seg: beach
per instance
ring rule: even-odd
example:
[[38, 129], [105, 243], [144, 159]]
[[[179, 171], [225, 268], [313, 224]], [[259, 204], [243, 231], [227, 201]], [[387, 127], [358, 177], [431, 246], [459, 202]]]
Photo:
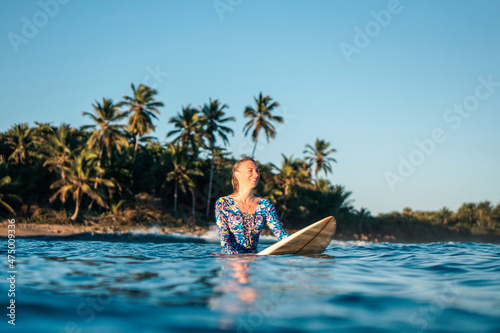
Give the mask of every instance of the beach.
[[[16, 224], [15, 233], [16, 236], [24, 237], [37, 236], [65, 236], [83, 233], [102, 233], [127, 232], [149, 232], [153, 231], [160, 234], [181, 233], [186, 233], [200, 235], [207, 231], [207, 229], [198, 226], [192, 227], [157, 227], [133, 225], [106, 226], [91, 223], [78, 225], [74, 224], [40, 224], [21, 223]], [[0, 223], [0, 236], [4, 237], [8, 235], [8, 228], [9, 222], [6, 220]]]

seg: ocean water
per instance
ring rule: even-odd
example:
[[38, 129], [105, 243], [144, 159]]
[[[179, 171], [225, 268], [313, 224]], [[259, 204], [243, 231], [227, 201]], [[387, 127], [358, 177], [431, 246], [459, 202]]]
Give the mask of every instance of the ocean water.
[[[84, 234], [68, 237], [40, 237], [16, 239], [15, 327], [7, 323], [8, 288], [7, 239], [2, 237], [0, 298], [2, 302], [0, 332], [309, 332], [500, 332], [500, 246], [476, 243], [389, 244], [360, 242], [332, 242], [323, 255], [315, 257], [293, 256], [217, 256], [220, 248], [214, 233], [199, 237], [182, 235], [163, 236], [155, 233], [130, 233], [101, 235]], [[273, 240], [265, 237], [261, 249]]]

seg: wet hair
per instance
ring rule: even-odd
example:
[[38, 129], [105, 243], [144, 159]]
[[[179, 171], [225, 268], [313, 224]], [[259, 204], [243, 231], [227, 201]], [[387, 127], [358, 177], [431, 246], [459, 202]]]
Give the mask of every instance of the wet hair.
[[248, 157], [244, 157], [235, 163], [232, 169], [232, 176], [231, 183], [232, 181], [233, 190], [235, 194], [238, 193], [239, 189], [239, 184], [238, 180], [235, 175], [235, 174], [238, 170], [241, 164], [248, 161], [252, 161], [256, 166], [257, 164], [254, 159]]

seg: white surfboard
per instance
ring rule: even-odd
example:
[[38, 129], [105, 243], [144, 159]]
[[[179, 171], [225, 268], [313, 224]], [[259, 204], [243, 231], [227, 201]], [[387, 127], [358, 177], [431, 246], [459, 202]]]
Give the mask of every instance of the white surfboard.
[[282, 255], [287, 254], [310, 255], [318, 255], [323, 252], [332, 240], [336, 230], [336, 221], [331, 215], [298, 231], [287, 238], [280, 241], [259, 252], [258, 255]]

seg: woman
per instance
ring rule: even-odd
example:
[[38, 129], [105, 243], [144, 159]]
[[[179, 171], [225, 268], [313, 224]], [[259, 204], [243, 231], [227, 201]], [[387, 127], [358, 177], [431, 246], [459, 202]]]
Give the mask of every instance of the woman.
[[259, 181], [260, 177], [257, 166], [254, 160], [250, 158], [244, 158], [235, 163], [232, 170], [232, 182], [234, 193], [228, 196], [219, 198], [216, 203], [216, 222], [218, 227], [222, 248], [222, 253], [227, 254], [250, 253], [256, 253], [260, 235], [265, 223], [280, 240], [290, 236], [282, 227], [278, 219], [275, 207], [269, 200], [256, 196], [253, 192]]

